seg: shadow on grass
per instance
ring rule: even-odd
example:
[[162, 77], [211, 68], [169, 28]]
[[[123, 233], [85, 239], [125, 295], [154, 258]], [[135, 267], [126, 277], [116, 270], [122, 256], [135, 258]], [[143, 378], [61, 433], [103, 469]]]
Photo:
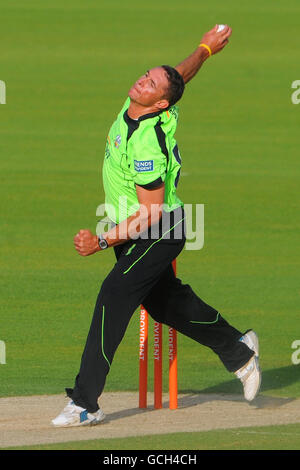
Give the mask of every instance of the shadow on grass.
[[[214, 386], [199, 390], [184, 390], [183, 393], [187, 393], [187, 395], [181, 398], [178, 403], [180, 407], [185, 407], [194, 406], [207, 401], [206, 395], [216, 395], [210, 398], [215, 400], [236, 401], [245, 401], [243, 395], [243, 388], [241, 382], [235, 378], [231, 380], [220, 383]], [[262, 382], [260, 392], [265, 392], [269, 390], [277, 390], [293, 384], [300, 380], [300, 368], [294, 365], [262, 371]], [[281, 406], [289, 402], [294, 400], [294, 398], [280, 398], [260, 395], [248, 405], [260, 408], [276, 407]]]
[[[244, 402], [249, 406], [253, 406], [257, 408], [276, 408], [284, 405], [294, 400], [296, 398], [284, 398], [260, 395], [250, 403], [245, 402], [243, 395], [242, 384], [238, 379], [235, 378], [229, 381], [220, 383], [214, 386], [199, 390], [182, 390], [178, 399], [178, 408], [186, 408], [203, 404], [207, 402], [220, 401], [235, 401]], [[300, 369], [295, 366], [287, 366], [280, 368], [267, 370], [262, 372], [262, 385], [260, 391], [264, 391], [280, 389], [299, 381], [300, 377]], [[143, 413], [156, 412], [152, 405], [148, 408], [144, 410], [137, 407], [116, 412], [107, 415], [107, 422], [132, 416]], [[168, 408], [169, 404], [165, 399], [162, 408]]]
[[[263, 370], [262, 373], [262, 383], [260, 391], [262, 392], [270, 390], [275, 390], [283, 388], [291, 385], [295, 383], [300, 380], [300, 368], [294, 365], [283, 367], [275, 369]], [[220, 383], [212, 387], [209, 387], [205, 389], [199, 390], [196, 392], [207, 393], [241, 393], [242, 389], [241, 382], [234, 377], [232, 380]], [[190, 390], [186, 392], [195, 392], [195, 390]]]

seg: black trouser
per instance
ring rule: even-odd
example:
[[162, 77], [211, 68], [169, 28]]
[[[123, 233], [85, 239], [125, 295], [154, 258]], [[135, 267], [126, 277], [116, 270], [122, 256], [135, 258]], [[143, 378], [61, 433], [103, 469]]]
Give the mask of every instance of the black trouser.
[[184, 285], [174, 274], [171, 262], [179, 255], [185, 245], [183, 210], [178, 210], [172, 213], [170, 228], [161, 220], [158, 226], [158, 238], [152, 238], [131, 240], [115, 248], [117, 262], [102, 284], [96, 303], [94, 314], [81, 362], [80, 370], [77, 376], [74, 389], [65, 389], [76, 405], [81, 406], [94, 413], [99, 408], [97, 401], [103, 389], [115, 353], [124, 335], [129, 322], [137, 307], [142, 304], [156, 321], [169, 325], [179, 332], [212, 349], [219, 357], [229, 372], [234, 372], [250, 360], [253, 353], [244, 343], [238, 341], [243, 334], [228, 324], [216, 310], [201, 300], [193, 291], [189, 285]]

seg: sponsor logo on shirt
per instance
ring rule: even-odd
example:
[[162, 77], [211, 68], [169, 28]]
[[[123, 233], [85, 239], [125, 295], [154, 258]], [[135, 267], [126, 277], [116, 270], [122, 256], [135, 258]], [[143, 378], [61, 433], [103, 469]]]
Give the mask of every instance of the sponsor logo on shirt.
[[169, 109], [169, 111], [175, 118], [177, 122], [178, 120], [178, 111], [177, 107], [173, 106]]
[[140, 161], [134, 160], [134, 167], [135, 171], [140, 172], [146, 172], [153, 171], [154, 169], [154, 161], [152, 160], [148, 160]]

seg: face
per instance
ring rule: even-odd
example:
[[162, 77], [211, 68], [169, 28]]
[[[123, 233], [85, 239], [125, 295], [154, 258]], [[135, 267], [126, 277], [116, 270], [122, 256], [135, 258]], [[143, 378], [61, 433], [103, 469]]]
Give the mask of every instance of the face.
[[143, 76], [139, 78], [129, 91], [129, 96], [131, 100], [141, 105], [146, 107], [150, 107], [154, 106], [160, 109], [167, 108], [169, 104], [167, 99], [165, 97], [166, 91], [168, 87], [168, 79], [165, 70], [161, 67], [157, 67], [147, 71]]

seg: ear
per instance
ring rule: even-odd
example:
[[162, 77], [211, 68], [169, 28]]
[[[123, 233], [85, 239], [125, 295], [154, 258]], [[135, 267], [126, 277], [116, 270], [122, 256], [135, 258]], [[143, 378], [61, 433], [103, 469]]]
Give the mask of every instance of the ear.
[[156, 104], [157, 107], [161, 110], [165, 109], [169, 107], [169, 101], [166, 99], [161, 99], [163, 100], [159, 100]]

